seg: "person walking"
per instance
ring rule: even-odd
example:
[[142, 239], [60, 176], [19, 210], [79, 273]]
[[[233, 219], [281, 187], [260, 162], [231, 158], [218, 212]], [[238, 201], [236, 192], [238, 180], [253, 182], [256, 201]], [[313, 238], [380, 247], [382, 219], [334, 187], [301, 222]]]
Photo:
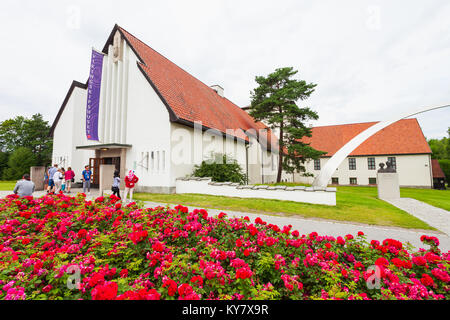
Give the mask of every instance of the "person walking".
[[53, 176], [54, 186], [54, 193], [57, 194], [61, 191], [62, 187], [63, 176], [62, 169], [60, 169], [56, 171]]
[[129, 170], [128, 174], [125, 178], [125, 186], [124, 197], [126, 203], [127, 201], [127, 197], [129, 191], [130, 194], [130, 202], [132, 201], [133, 191], [135, 186], [139, 179], [135, 174], [135, 171], [133, 170]]
[[115, 170], [113, 178], [112, 191], [114, 196], [115, 195], [120, 199], [121, 199], [120, 194], [120, 175], [118, 170]]
[[74, 180], [75, 174], [71, 167], [68, 167], [67, 171], [65, 171], [65, 181], [67, 193], [71, 193], [71, 185]]
[[86, 193], [86, 188], [88, 191], [89, 196], [90, 194], [90, 190], [91, 182], [92, 172], [89, 165], [86, 165], [85, 168], [86, 169], [82, 171], [83, 189], [83, 193]]
[[20, 196], [20, 197], [31, 196], [35, 190], [35, 184], [31, 181], [30, 180], [30, 175], [28, 174], [24, 174], [22, 180], [19, 180], [16, 184], [13, 190], [14, 194], [16, 194]]
[[55, 173], [58, 169], [58, 164], [54, 164], [54, 166], [49, 168], [48, 172], [49, 180], [48, 186], [47, 189], [47, 193], [51, 193], [54, 192], [54, 188], [55, 186], [54, 182], [53, 177]]

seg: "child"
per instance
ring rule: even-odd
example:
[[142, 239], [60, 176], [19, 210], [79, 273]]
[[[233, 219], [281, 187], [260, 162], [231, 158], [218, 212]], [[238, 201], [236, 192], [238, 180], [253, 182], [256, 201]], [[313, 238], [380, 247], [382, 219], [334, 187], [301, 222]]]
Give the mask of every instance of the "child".
[[65, 178], [65, 169], [63, 168], [61, 168], [61, 172], [63, 176], [62, 179], [61, 190], [64, 194], [66, 185]]
[[124, 198], [126, 203], [127, 199], [127, 195], [129, 191], [130, 193], [130, 202], [132, 201], [132, 197], [134, 188], [136, 183], [138, 182], [139, 178], [135, 175], [135, 171], [133, 170], [129, 170], [129, 172], [127, 176], [125, 178], [125, 192]]
[[113, 195], [115, 195], [120, 199], [121, 199], [120, 194], [120, 177], [119, 172], [117, 169], [114, 173], [113, 182], [112, 187]]

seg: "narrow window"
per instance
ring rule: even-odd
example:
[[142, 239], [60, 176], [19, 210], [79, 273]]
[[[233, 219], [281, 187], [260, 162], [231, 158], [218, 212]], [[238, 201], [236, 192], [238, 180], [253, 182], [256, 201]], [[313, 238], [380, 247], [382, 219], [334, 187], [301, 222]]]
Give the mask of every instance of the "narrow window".
[[349, 161], [349, 170], [356, 170], [356, 158], [350, 158], [348, 159]]
[[158, 150], [156, 153], [156, 170], [159, 171], [160, 167], [160, 153]]
[[314, 170], [321, 170], [321, 168], [320, 159], [315, 159], [314, 162]]
[[368, 158], [368, 169], [370, 170], [374, 170], [376, 169], [375, 158]]
[[151, 154], [151, 168], [153, 172], [154, 169], [155, 162], [154, 155], [154, 151], [152, 151]]

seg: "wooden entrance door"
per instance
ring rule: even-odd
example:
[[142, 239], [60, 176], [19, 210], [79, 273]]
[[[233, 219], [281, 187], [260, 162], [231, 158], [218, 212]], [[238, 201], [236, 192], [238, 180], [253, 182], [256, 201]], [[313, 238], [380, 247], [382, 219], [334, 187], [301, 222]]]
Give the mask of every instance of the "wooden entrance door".
[[93, 177], [92, 184], [94, 185], [98, 185], [99, 183], [99, 172], [100, 164], [102, 164], [104, 163], [104, 159], [102, 158], [90, 158], [89, 163], [91, 169], [93, 174], [92, 173]]

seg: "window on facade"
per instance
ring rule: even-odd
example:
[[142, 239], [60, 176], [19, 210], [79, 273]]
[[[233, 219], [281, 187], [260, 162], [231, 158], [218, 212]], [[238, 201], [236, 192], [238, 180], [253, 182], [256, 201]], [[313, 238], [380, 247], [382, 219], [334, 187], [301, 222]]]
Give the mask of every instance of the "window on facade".
[[332, 184], [334, 185], [338, 185], [339, 183], [339, 179], [337, 177], [333, 177], [332, 180]]
[[376, 169], [375, 158], [368, 158], [368, 169], [370, 170], [374, 170]]
[[165, 171], [165, 151], [162, 151], [162, 160], [161, 158], [162, 166], [162, 170]]
[[397, 169], [396, 162], [396, 157], [388, 157], [388, 161], [391, 162], [393, 168], [396, 169]]
[[272, 170], [273, 172], [276, 168], [275, 164], [276, 162], [275, 156], [273, 153], [271, 157], [272, 162], [271, 164]]
[[154, 170], [155, 161], [154, 156], [154, 151], [152, 151], [151, 154], [151, 169]]
[[314, 170], [321, 170], [321, 168], [320, 159], [315, 159], [314, 162]]
[[159, 171], [160, 167], [160, 153], [158, 150], [156, 153], [156, 170]]
[[369, 178], [369, 185], [376, 185], [377, 183], [377, 182], [376, 178]]
[[349, 161], [349, 170], [356, 170], [356, 158], [350, 158], [348, 159]]
[[351, 177], [350, 180], [350, 184], [352, 185], [356, 185], [357, 183], [357, 178], [355, 177]]

